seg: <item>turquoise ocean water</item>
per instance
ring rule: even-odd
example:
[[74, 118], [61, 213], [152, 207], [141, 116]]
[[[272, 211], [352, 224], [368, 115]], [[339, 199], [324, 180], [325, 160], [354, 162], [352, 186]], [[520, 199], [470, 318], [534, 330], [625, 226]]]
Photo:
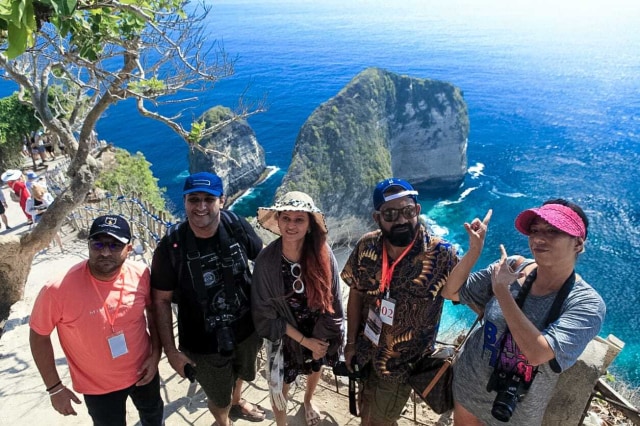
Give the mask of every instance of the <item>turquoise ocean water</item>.
[[[490, 208], [495, 210], [480, 267], [499, 257], [498, 245], [504, 243], [509, 253], [529, 254], [526, 239], [514, 230], [513, 221], [518, 212], [553, 197], [565, 197], [582, 204], [591, 220], [587, 249], [576, 270], [602, 294], [609, 308], [602, 335], [614, 334], [627, 344], [612, 369], [640, 387], [640, 286], [635, 268], [640, 260], [640, 195], [636, 181], [640, 152], [640, 54], [640, 4], [620, 1], [536, 2], [415, 1], [411, 2], [353, 1], [259, 1], [227, 0], [213, 2], [209, 25], [211, 41], [221, 41], [229, 54], [237, 57], [234, 77], [219, 82], [213, 91], [202, 95], [186, 116], [186, 121], [217, 104], [233, 107], [243, 92], [256, 99], [268, 94], [269, 111], [248, 120], [266, 151], [267, 163], [281, 169], [234, 207], [244, 215], [254, 215], [257, 205], [268, 205], [288, 166], [298, 130], [315, 108], [333, 96], [365, 67], [375, 66], [414, 77], [444, 80], [462, 88], [469, 110], [471, 127], [468, 149], [469, 172], [459, 192], [443, 199], [421, 194], [422, 210], [446, 238], [466, 248], [468, 240], [461, 224], [483, 214]], [[111, 108], [98, 126], [100, 137], [132, 151], [142, 151], [153, 165], [152, 169], [180, 214], [180, 188], [187, 171], [187, 148], [168, 128], [137, 116], [130, 102]], [[465, 308], [448, 306], [443, 326], [472, 316]]]

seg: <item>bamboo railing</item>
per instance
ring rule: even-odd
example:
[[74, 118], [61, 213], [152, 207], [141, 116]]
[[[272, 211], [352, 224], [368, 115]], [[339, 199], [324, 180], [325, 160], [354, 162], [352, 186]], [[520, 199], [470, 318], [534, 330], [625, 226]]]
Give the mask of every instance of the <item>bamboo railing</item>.
[[[91, 192], [87, 197], [84, 203], [69, 214], [63, 226], [71, 226], [75, 232], [88, 234], [89, 228], [95, 218], [102, 215], [113, 214], [120, 215], [128, 221], [131, 228], [133, 249], [132, 256], [149, 264], [151, 260], [153, 252], [167, 229], [178, 221], [170, 213], [156, 209], [143, 199], [140, 193], [115, 195], [107, 193], [103, 196], [97, 196]], [[70, 162], [66, 161], [45, 173], [48, 189], [53, 194], [58, 196], [68, 185], [68, 178], [65, 173]]]

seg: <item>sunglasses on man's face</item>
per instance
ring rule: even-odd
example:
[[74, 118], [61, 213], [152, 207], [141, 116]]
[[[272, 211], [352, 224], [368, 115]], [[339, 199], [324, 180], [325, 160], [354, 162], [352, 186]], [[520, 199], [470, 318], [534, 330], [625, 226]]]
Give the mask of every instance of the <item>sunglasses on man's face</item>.
[[120, 252], [125, 248], [126, 244], [119, 242], [106, 242], [95, 240], [90, 240], [90, 248], [95, 251], [101, 252], [106, 248], [108, 248], [110, 252]]
[[384, 221], [389, 222], [393, 222], [397, 220], [400, 214], [407, 220], [414, 218], [417, 214], [417, 204], [405, 206], [399, 209], [389, 208], [382, 210], [378, 212]]

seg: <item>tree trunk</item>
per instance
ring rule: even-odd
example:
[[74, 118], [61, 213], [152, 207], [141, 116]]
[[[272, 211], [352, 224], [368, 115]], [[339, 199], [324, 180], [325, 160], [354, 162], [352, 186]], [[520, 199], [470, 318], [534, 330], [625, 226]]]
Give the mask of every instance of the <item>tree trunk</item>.
[[31, 265], [35, 252], [32, 248], [26, 249], [22, 246], [19, 238], [15, 236], [2, 236], [0, 239], [0, 251], [3, 255], [0, 261], [0, 320], [8, 318], [11, 306], [22, 298], [24, 289]]
[[69, 186], [55, 200], [43, 215], [40, 221], [33, 230], [19, 238], [15, 236], [0, 236], [0, 252], [2, 256], [0, 260], [0, 321], [6, 319], [10, 312], [10, 307], [22, 298], [24, 290], [33, 259], [37, 252], [47, 247], [60, 228], [66, 217], [79, 205], [85, 200], [86, 195], [93, 186], [97, 170], [95, 161], [91, 157], [88, 162], [92, 164], [94, 168], [84, 163], [77, 168], [73, 162], [69, 170], [78, 170], [70, 173], [72, 177]]

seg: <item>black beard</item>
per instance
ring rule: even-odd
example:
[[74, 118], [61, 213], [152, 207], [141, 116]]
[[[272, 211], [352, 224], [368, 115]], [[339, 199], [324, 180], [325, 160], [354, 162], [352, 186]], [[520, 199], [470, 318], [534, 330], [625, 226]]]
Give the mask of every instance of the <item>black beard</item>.
[[398, 247], [405, 247], [411, 244], [415, 237], [417, 230], [417, 226], [413, 227], [411, 224], [407, 223], [408, 224], [396, 225], [393, 226], [390, 231], [385, 231], [387, 230], [381, 228], [382, 233], [384, 237], [388, 240], [391, 245]]

